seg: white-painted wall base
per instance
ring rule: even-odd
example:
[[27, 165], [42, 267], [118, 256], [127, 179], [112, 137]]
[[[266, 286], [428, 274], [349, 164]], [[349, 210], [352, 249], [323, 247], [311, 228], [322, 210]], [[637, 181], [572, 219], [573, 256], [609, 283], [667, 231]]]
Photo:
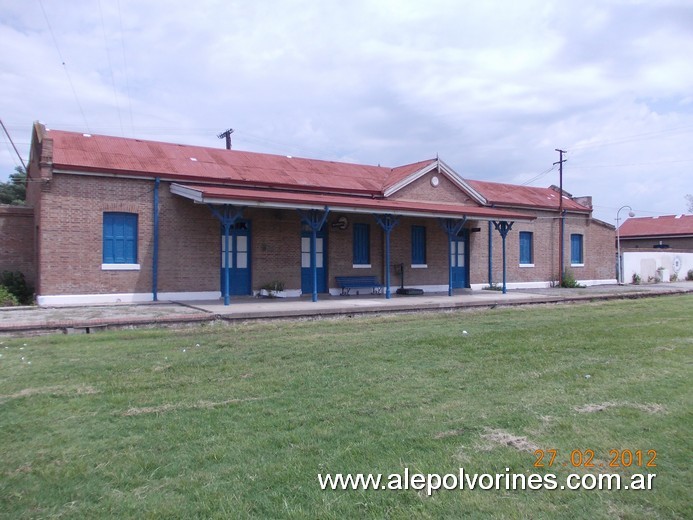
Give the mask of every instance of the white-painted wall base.
[[689, 270], [693, 269], [693, 253], [673, 252], [661, 252], [649, 251], [647, 252], [623, 252], [623, 279], [624, 283], [628, 284], [632, 283], [633, 275], [638, 274], [643, 282], [654, 281], [658, 276], [657, 270], [660, 268], [664, 269], [667, 279], [662, 281], [669, 282], [674, 273], [677, 279], [681, 281], [685, 280]]
[[[153, 298], [152, 293], [120, 293], [118, 294], [97, 294], [75, 295], [41, 295], [37, 296], [38, 306], [82, 305], [101, 304], [135, 303], [152, 302]], [[222, 297], [220, 291], [209, 291], [207, 292], [162, 292], [158, 293], [158, 301], [184, 301], [215, 300]]]

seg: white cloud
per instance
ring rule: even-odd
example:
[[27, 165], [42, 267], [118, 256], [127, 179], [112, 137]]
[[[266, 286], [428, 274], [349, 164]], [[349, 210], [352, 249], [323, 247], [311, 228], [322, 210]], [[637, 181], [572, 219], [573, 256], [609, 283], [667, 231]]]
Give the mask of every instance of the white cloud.
[[[84, 118], [93, 132], [223, 147], [215, 135], [231, 125], [235, 148], [395, 166], [438, 155], [465, 176], [521, 183], [552, 166], [558, 146], [569, 150], [564, 179], [569, 192], [593, 195], [598, 217], [614, 222], [615, 209], [626, 203], [646, 212], [682, 213], [693, 161], [689, 144], [693, 128], [692, 88], [693, 8], [688, 1], [510, 1], [460, 2], [455, 0], [314, 2], [306, 0], [249, 2], [233, 1], [154, 1], [42, 0], [52, 29], [51, 35], [39, 3], [0, 0], [0, 46], [11, 51], [0, 54], [0, 94], [4, 102], [1, 116], [26, 158], [32, 120], [40, 119], [55, 128], [86, 130]], [[0, 148], [0, 179], [8, 176], [16, 163], [3, 136]], [[537, 181], [540, 186], [558, 182], [553, 171]]]

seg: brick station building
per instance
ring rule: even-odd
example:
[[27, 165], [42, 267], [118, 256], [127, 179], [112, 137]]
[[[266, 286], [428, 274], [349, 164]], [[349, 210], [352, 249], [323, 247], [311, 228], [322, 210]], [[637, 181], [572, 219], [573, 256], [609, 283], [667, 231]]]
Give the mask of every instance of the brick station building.
[[286, 296], [340, 294], [339, 277], [375, 277], [383, 286], [382, 297], [391, 297], [399, 286], [450, 294], [456, 289], [502, 284], [504, 262], [508, 288], [549, 286], [557, 281], [562, 250], [563, 264], [582, 284], [615, 283], [614, 227], [592, 218], [590, 197], [574, 198], [564, 193], [562, 216], [559, 212], [559, 190], [467, 180], [438, 158], [390, 168], [51, 130], [36, 122], [33, 130], [26, 202], [34, 208], [35, 275], [38, 304], [220, 299], [229, 304], [236, 295], [252, 295], [271, 282], [280, 281]]

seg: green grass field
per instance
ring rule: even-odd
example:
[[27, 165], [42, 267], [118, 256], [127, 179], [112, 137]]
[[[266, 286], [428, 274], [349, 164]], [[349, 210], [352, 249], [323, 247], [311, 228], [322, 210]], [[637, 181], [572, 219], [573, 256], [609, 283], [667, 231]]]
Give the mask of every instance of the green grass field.
[[[256, 323], [233, 326], [211, 325], [179, 330], [138, 330], [0, 340], [0, 516], [10, 518], [521, 518], [689, 518], [693, 517], [691, 368], [693, 347], [693, 296], [673, 296], [643, 300], [314, 321]], [[431, 494], [415, 490], [321, 490], [318, 473], [458, 474], [461, 467], [467, 473], [555, 474], [560, 485], [571, 472], [582, 475], [654, 473], [653, 490], [440, 490]], [[613, 450], [656, 451], [656, 467], [644, 468], [652, 453], [626, 467], [609, 468]], [[535, 468], [536, 449], [558, 451], [553, 467]]]

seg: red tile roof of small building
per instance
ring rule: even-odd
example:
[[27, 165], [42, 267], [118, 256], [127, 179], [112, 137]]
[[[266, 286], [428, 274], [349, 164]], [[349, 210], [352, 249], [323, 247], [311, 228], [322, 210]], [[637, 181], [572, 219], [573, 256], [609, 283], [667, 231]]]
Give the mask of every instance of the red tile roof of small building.
[[641, 238], [671, 236], [689, 236], [693, 235], [693, 215], [687, 215], [672, 215], [653, 217], [639, 217], [629, 218], [623, 222], [619, 229], [619, 234], [621, 238]]
[[[560, 201], [558, 192], [550, 188], [534, 187], [466, 179], [467, 183], [480, 193], [491, 204], [498, 206], [525, 207], [548, 209], [558, 211]], [[563, 202], [564, 209], [569, 211], [590, 212], [590, 208], [585, 207], [564, 195]]]

